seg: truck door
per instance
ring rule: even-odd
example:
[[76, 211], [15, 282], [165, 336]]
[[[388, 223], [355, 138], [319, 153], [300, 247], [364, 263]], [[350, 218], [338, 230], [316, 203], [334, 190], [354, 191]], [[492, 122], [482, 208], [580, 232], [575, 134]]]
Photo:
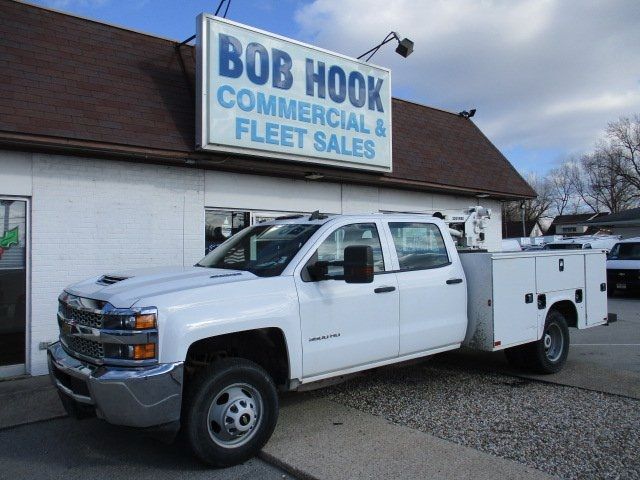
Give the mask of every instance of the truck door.
[[[385, 268], [389, 263], [389, 247], [380, 240], [379, 226], [376, 222], [345, 224], [328, 233], [296, 276], [296, 284], [300, 306], [303, 359], [303, 377], [310, 377], [356, 367], [378, 361], [398, 357], [398, 343], [399, 299], [395, 273], [385, 273]], [[307, 268], [318, 261], [341, 262], [345, 247], [351, 245], [370, 245], [373, 251], [375, 276], [373, 283], [359, 284], [348, 284], [343, 280], [314, 280], [309, 274]], [[329, 266], [329, 276], [342, 275], [342, 266]]]
[[397, 277], [400, 294], [400, 356], [462, 343], [465, 336], [467, 325], [466, 302], [467, 298], [464, 272], [456, 253], [450, 254], [447, 247], [453, 252], [454, 247], [449, 236], [446, 242], [439, 227], [435, 223], [421, 222], [389, 222], [388, 224], [397, 257]]

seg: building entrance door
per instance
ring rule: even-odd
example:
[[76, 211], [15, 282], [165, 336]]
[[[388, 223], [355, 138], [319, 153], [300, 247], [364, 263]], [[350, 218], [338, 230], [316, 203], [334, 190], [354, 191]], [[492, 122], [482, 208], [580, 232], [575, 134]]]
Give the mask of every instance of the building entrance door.
[[23, 374], [26, 354], [27, 270], [27, 202], [23, 200], [0, 197], [0, 377]]

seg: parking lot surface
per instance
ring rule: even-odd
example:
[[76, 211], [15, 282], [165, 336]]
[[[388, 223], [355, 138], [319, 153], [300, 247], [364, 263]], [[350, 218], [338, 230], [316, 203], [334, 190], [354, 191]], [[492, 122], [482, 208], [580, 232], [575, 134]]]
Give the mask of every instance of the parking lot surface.
[[615, 370], [633, 371], [640, 374], [640, 298], [626, 297], [609, 298], [608, 311], [618, 315], [618, 322], [603, 328], [596, 328], [579, 331], [571, 329], [571, 354], [573, 359], [596, 364], [601, 367], [606, 367]]
[[183, 479], [235, 480], [240, 479], [284, 479], [292, 477], [279, 469], [258, 459], [253, 459], [243, 465], [226, 469], [211, 469], [198, 462], [182, 444], [167, 445], [135, 431], [111, 426], [96, 419], [79, 421], [67, 418], [62, 418], [0, 430], [0, 480], [34, 479], [89, 480], [114, 479], [156, 480]]
[[405, 426], [497, 456], [517, 461], [552, 475], [569, 479], [592, 478], [613, 478], [636, 479], [640, 477], [640, 400], [577, 388], [518, 378], [458, 363], [452, 363], [444, 356], [425, 363], [403, 367], [381, 369], [316, 394], [367, 413], [380, 416], [396, 424]]
[[[609, 310], [620, 315], [617, 323], [584, 331], [571, 330], [572, 346], [565, 371], [551, 376], [527, 375], [509, 368], [502, 353], [455, 351], [408, 365], [391, 366], [367, 372], [340, 385], [305, 394], [295, 393], [283, 395], [281, 417], [277, 430], [262, 457], [304, 478], [379, 478], [381, 471], [386, 478], [506, 478], [522, 480], [552, 476], [571, 479], [594, 478], [640, 479], [640, 353], [640, 299], [616, 298], [610, 300]], [[0, 383], [0, 479], [36, 478], [74, 480], [123, 478], [150, 479], [275, 479], [292, 478], [290, 474], [258, 458], [243, 465], [223, 470], [210, 469], [198, 462], [182, 444], [166, 445], [134, 430], [115, 427], [98, 420], [49, 419], [63, 414], [56, 394], [46, 378]]]
[[564, 478], [640, 478], [640, 390], [640, 299], [614, 298], [609, 301], [609, 311], [618, 313], [619, 321], [609, 326], [580, 331], [571, 328], [572, 345], [565, 371], [555, 375], [514, 377], [518, 372], [509, 367], [502, 353], [485, 353], [462, 350], [440, 355], [418, 364], [380, 369], [316, 394], [348, 406], [433, 435], [498, 456], [518, 461], [544, 472]]

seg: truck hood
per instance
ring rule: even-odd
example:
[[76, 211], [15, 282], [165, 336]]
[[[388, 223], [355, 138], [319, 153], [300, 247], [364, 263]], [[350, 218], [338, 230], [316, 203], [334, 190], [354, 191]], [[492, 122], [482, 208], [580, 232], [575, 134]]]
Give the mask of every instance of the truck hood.
[[608, 269], [625, 270], [640, 270], [640, 260], [608, 260], [606, 264]]
[[133, 306], [139, 299], [219, 284], [243, 281], [258, 278], [255, 274], [246, 271], [197, 267], [159, 267], [111, 273], [83, 281], [70, 286], [65, 289], [68, 293], [79, 296], [108, 302], [117, 308], [127, 308]]

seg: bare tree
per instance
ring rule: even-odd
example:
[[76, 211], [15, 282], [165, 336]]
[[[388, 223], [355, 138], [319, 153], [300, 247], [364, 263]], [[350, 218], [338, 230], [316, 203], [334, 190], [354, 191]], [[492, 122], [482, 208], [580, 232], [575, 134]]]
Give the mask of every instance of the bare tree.
[[572, 170], [572, 165], [568, 160], [550, 171], [548, 176], [549, 192], [553, 214], [562, 215], [571, 211], [571, 213], [576, 213], [577, 207], [575, 200], [576, 193], [574, 185], [571, 178]]
[[586, 155], [577, 161], [571, 163], [567, 163], [567, 170], [572, 187], [577, 197], [581, 200], [582, 204], [575, 209], [580, 212], [586, 206], [588, 210], [595, 212], [599, 212], [599, 202], [593, 190], [593, 185], [589, 175], [583, 165], [588, 162], [588, 155]]
[[503, 214], [505, 219], [511, 221], [522, 221], [522, 207], [524, 207], [524, 214], [526, 222], [536, 222], [545, 217], [548, 217], [550, 209], [553, 203], [551, 190], [552, 188], [549, 178], [542, 178], [531, 172], [525, 175], [525, 179], [537, 193], [537, 198], [514, 202], [505, 203]]
[[614, 213], [632, 207], [640, 197], [638, 188], [632, 183], [628, 181], [628, 176], [622, 175], [623, 166], [620, 164], [624, 162], [618, 146], [609, 141], [601, 141], [597, 145], [593, 153], [583, 155], [577, 162], [567, 163], [567, 170], [571, 185], [575, 193], [592, 212], [608, 211]]
[[607, 130], [607, 142], [599, 147], [604, 150], [606, 155], [616, 156], [616, 160], [613, 164], [617, 174], [623, 180], [634, 187], [636, 191], [640, 191], [640, 115], [636, 114], [633, 118], [625, 117], [621, 117], [618, 121], [609, 123]]
[[621, 174], [621, 158], [617, 148], [603, 145], [597, 147], [594, 153], [583, 157], [582, 162], [587, 182], [587, 191], [595, 207], [594, 211], [603, 210], [615, 213], [633, 206], [634, 202], [638, 197], [638, 191], [634, 184], [630, 183], [626, 177]]

